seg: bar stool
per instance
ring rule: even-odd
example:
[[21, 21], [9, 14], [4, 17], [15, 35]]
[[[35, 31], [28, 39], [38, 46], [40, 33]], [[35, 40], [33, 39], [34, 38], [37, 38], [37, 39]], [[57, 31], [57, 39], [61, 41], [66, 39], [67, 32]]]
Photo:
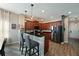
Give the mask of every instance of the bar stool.
[[[20, 38], [20, 49], [19, 50], [21, 50], [21, 54], [23, 54], [24, 45], [25, 45], [25, 39], [23, 38], [23, 32], [21, 32], [21, 38]], [[21, 50], [22, 49], [22, 50]]]
[[39, 43], [31, 39], [30, 40], [30, 36], [26, 34], [25, 37], [26, 46], [25, 53], [25, 57], [27, 53], [29, 56], [34, 56], [35, 55], [39, 56]]
[[0, 55], [3, 56], [5, 56], [5, 50], [4, 52], [5, 46], [7, 39], [4, 39], [4, 43], [3, 41], [2, 47], [0, 51]]

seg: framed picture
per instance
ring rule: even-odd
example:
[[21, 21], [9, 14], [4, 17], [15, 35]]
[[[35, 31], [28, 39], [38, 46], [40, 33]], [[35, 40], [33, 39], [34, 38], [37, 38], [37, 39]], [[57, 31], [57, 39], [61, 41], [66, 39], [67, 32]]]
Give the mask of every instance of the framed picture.
[[12, 29], [16, 29], [16, 24], [12, 24]]

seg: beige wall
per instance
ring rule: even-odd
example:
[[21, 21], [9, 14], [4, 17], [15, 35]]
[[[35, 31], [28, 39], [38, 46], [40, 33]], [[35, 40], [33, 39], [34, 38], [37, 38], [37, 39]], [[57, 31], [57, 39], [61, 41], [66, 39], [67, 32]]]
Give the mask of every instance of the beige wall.
[[68, 43], [68, 17], [69, 16], [65, 17], [64, 22], [65, 31], [64, 34], [64, 42], [67, 43]]
[[20, 28], [24, 28], [25, 26], [24, 25], [25, 21], [25, 17], [23, 15], [19, 15], [19, 20]]

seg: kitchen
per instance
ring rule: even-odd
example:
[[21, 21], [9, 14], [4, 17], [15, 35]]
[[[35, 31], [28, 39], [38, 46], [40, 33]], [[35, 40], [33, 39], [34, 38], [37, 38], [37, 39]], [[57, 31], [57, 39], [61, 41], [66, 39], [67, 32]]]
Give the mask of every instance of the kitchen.
[[[34, 43], [31, 42], [31, 44], [36, 44], [37, 47], [37, 51], [38, 55], [40, 56], [44, 56], [48, 55], [46, 56], [52, 55], [52, 56], [56, 54], [56, 55], [60, 55], [64, 55], [64, 51], [63, 49], [67, 48], [65, 47], [69, 48], [70, 45], [67, 46], [65, 45], [69, 43], [68, 38], [68, 21], [70, 13], [66, 13], [63, 11], [61, 10], [66, 10], [65, 8], [69, 9], [68, 8], [67, 6], [68, 6], [72, 7], [74, 5], [75, 6], [77, 5], [77, 7], [73, 7], [76, 8], [77, 10], [78, 5], [79, 4], [53, 4], [51, 3], [50, 5], [49, 3], [45, 4], [40, 3], [38, 4], [23, 3], [21, 4], [15, 3], [13, 4], [0, 4], [0, 26], [1, 24], [0, 31], [0, 38], [8, 39], [7, 40], [5, 51], [6, 49], [5, 54], [5, 55], [9, 55], [13, 56], [17, 55], [21, 56], [22, 54], [23, 56], [27, 54], [26, 53], [25, 51], [29, 50], [28, 49], [26, 50], [27, 47], [26, 46], [23, 51], [23, 45], [24, 44], [21, 40], [20, 42], [21, 37], [22, 39], [21, 32], [25, 33], [26, 36], [27, 34]], [[71, 52], [68, 54], [65, 52], [66, 55], [75, 55]], [[0, 44], [1, 47], [4, 40], [2, 39], [3, 40]], [[56, 51], [51, 51], [56, 49], [54, 49], [54, 48], [58, 49]], [[21, 45], [21, 49], [19, 52], [19, 48]], [[60, 52], [58, 50], [59, 48], [61, 52]], [[59, 27], [62, 25], [62, 28]], [[68, 48], [67, 51], [69, 51]], [[33, 49], [32, 53], [34, 51]], [[72, 50], [74, 51], [73, 48]], [[14, 53], [9, 53], [12, 52]], [[56, 5], [57, 7], [55, 7]], [[58, 7], [58, 9], [56, 8]], [[35, 45], [33, 46], [35, 47]], [[36, 48], [33, 48], [35, 49], [36, 49]], [[62, 48], [62, 52], [61, 50]], [[16, 49], [16, 53], [15, 51]], [[59, 54], [57, 53], [59, 52], [59, 53]], [[20, 6], [22, 7], [19, 7]], [[25, 7], [26, 6], [28, 7]], [[70, 9], [71, 11], [71, 8]], [[55, 11], [52, 11], [53, 10]], [[49, 16], [50, 15], [52, 16]], [[64, 20], [66, 21], [63, 21]], [[66, 46], [63, 46], [64, 45]], [[58, 48], [57, 47], [58, 45]], [[53, 53], [54, 52], [56, 53]]]

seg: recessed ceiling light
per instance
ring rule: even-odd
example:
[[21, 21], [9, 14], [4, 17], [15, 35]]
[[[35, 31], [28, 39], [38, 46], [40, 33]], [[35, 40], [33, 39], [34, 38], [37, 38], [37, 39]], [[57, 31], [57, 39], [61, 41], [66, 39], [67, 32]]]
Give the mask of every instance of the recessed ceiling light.
[[42, 22], [44, 19], [41, 19]]
[[33, 16], [30, 18], [33, 19]]
[[44, 11], [46, 10], [42, 10], [42, 13], [46, 12]]
[[32, 16], [31, 19], [33, 19]]
[[71, 14], [73, 12], [69, 11], [68, 14]]

